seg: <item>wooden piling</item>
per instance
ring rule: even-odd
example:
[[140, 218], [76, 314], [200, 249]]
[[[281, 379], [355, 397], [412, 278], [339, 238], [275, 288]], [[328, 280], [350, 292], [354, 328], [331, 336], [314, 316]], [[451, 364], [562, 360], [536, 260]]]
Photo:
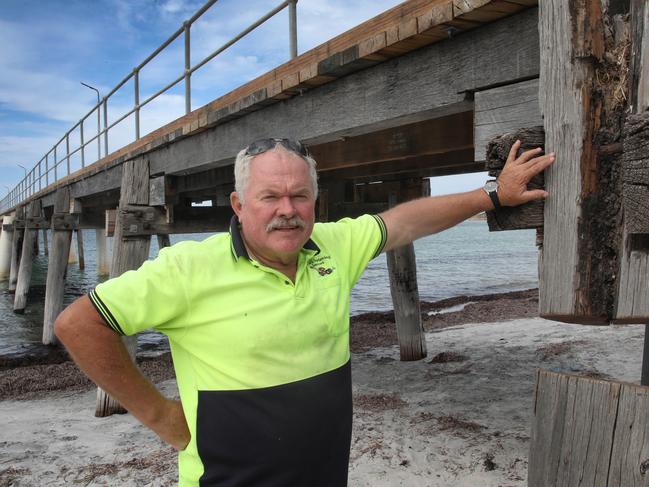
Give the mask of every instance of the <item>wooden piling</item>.
[[44, 251], [44, 255], [47, 256], [49, 255], [48, 234], [48, 230], [47, 229], [43, 229], [43, 241]]
[[[125, 162], [123, 168], [120, 199], [113, 242], [113, 252], [110, 277], [114, 278], [129, 270], [136, 269], [148, 258], [150, 247], [150, 235], [123, 238], [122, 217], [120, 210], [130, 205], [148, 205], [149, 199], [149, 166], [148, 159], [142, 158], [137, 159]], [[126, 412], [121, 405], [100, 388], [98, 388], [95, 416], [101, 417]], [[134, 360], [137, 347], [137, 337], [133, 336], [123, 338], [130, 355]]]
[[62, 311], [67, 266], [71, 243], [73, 225], [69, 217], [69, 187], [62, 187], [57, 190], [55, 197], [54, 210], [51, 223], [52, 237], [51, 251], [49, 254], [44, 311], [42, 344], [54, 344], [57, 340], [53, 331], [53, 324], [58, 315]]
[[[628, 62], [628, 42], [618, 43], [610, 26], [612, 22], [605, 0], [590, 0], [570, 2], [570, 9], [564, 0], [545, 0], [539, 3], [540, 63], [539, 101], [544, 119], [546, 149], [556, 153], [557, 163], [545, 170], [545, 187], [549, 194], [544, 207], [543, 249], [541, 253], [539, 269], [540, 315], [548, 319], [585, 324], [609, 324], [621, 310], [620, 303], [631, 302], [639, 311], [649, 294], [645, 292], [643, 299], [616, 299], [617, 294], [630, 295], [624, 283], [623, 230], [621, 202], [621, 176], [619, 154], [623, 123], [628, 111], [627, 85]], [[644, 285], [633, 279], [630, 292], [647, 289], [645, 272]], [[631, 267], [639, 270], [637, 261]]]
[[649, 460], [647, 454], [649, 450], [649, 416], [645, 413], [649, 407], [649, 388], [630, 384], [601, 380], [554, 372], [538, 370], [533, 414], [530, 444], [528, 482], [528, 487], [545, 487], [604, 486], [608, 487], [649, 486]]
[[34, 235], [33, 250], [33, 256], [38, 256], [40, 251], [39, 244], [39, 239], [38, 235], [39, 235], [38, 229], [36, 229], [36, 231]]
[[95, 233], [96, 239], [96, 252], [97, 274], [100, 276], [109, 275], [110, 270], [107, 251], [107, 240], [106, 233], [104, 229], [96, 229]]
[[11, 251], [13, 239], [13, 224], [14, 214], [3, 216], [3, 230], [0, 236], [0, 279], [8, 279], [10, 275], [11, 259]]
[[[413, 361], [425, 358], [427, 354], [425, 336], [421, 319], [421, 313], [416, 271], [416, 261], [414, 249], [414, 244], [409, 244], [387, 252], [387, 261], [390, 280], [390, 289], [392, 297], [400, 349], [400, 357], [402, 361]], [[389, 205], [393, 206], [399, 201], [406, 201], [422, 195], [422, 183], [421, 179], [402, 181], [400, 194], [390, 193]]]
[[77, 235], [77, 247], [79, 267], [81, 270], [85, 269], [85, 262], [83, 244], [83, 236], [82, 229], [77, 229], [76, 233]]
[[13, 292], [16, 290], [16, 286], [20, 260], [24, 233], [24, 207], [17, 207], [14, 220], [14, 230], [12, 239], [11, 258], [11, 264], [9, 281], [8, 286], [8, 291]]
[[70, 248], [68, 258], [68, 264], [75, 264], [79, 262], [79, 260], [76, 249], [74, 245], [71, 245]]
[[[15, 294], [13, 311], [16, 313], [24, 313], [31, 279], [34, 254], [34, 242], [37, 242], [38, 228], [30, 228], [27, 223], [24, 231], [24, 235], [22, 249], [22, 255], [20, 261]], [[35, 218], [40, 218], [41, 214], [41, 200], [35, 200], [30, 203], [26, 213], [26, 221]]]

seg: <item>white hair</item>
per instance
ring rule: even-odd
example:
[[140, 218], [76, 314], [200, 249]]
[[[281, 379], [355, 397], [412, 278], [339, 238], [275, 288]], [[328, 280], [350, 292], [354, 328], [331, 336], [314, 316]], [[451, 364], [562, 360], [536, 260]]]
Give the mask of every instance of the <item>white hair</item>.
[[[244, 202], [246, 190], [249, 182], [251, 161], [257, 155], [252, 155], [246, 154], [245, 148], [237, 154], [234, 166], [235, 186], [235, 190], [239, 198], [240, 202]], [[298, 153], [286, 149], [280, 143], [273, 148], [265, 152], [283, 150], [289, 153], [297, 156], [304, 160], [308, 167], [315, 200], [318, 195], [318, 186], [316, 166], [316, 161], [309, 155], [304, 156]]]

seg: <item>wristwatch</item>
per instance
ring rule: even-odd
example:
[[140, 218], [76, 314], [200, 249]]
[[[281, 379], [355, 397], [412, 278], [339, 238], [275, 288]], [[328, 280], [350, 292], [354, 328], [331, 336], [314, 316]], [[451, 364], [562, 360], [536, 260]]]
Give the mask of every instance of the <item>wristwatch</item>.
[[490, 198], [494, 206], [494, 210], [499, 210], [502, 206], [500, 202], [497, 194], [498, 184], [497, 180], [488, 180], [483, 187], [483, 188]]

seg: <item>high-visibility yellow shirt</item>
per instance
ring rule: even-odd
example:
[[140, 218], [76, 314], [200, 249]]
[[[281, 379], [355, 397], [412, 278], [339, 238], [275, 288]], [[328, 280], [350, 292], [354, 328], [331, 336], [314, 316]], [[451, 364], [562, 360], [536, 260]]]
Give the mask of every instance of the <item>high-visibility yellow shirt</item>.
[[248, 257], [235, 216], [228, 233], [218, 234], [200, 242], [186, 241], [162, 250], [155, 260], [145, 262], [140, 268], [98, 285], [90, 294], [91, 300], [108, 325], [120, 334], [131, 335], [152, 327], [168, 336], [182, 404], [191, 435], [191, 442], [179, 455], [180, 486], [317, 486], [330, 487], [346, 485], [352, 414], [349, 338], [349, 293], [370, 260], [382, 251], [386, 238], [385, 225], [379, 216], [365, 215], [355, 219], [348, 218], [332, 223], [316, 223], [311, 238], [299, 252], [295, 282]]

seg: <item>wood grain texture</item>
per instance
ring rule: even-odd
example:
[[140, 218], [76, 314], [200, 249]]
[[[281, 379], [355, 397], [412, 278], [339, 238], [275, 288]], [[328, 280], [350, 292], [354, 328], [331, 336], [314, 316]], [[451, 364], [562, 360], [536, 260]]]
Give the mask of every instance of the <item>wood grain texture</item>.
[[544, 219], [546, 223], [543, 250], [540, 263], [540, 316], [575, 315], [576, 288], [579, 284], [577, 245], [577, 228], [580, 209], [576, 201], [582, 187], [580, 163], [583, 152], [582, 143], [584, 134], [583, 93], [577, 86], [583, 85], [592, 75], [592, 71], [582, 64], [575, 64], [572, 58], [572, 31], [570, 15], [565, 3], [560, 0], [541, 1], [539, 8], [539, 25], [542, 51], [551, 51], [553, 55], [541, 56], [540, 81], [541, 89], [539, 95], [541, 110], [545, 120], [546, 147], [555, 152], [562, 164], [549, 169], [546, 175], [546, 187], [550, 194], [545, 204]]
[[546, 134], [546, 149], [556, 153], [557, 162], [546, 171], [546, 187], [550, 197], [545, 201], [544, 220], [545, 224], [543, 248], [540, 260], [540, 314], [544, 317], [562, 321], [591, 324], [608, 324], [613, 316], [615, 288], [619, 255], [618, 244], [622, 237], [621, 229], [617, 223], [619, 203], [617, 162], [602, 147], [619, 141], [624, 106], [607, 94], [610, 84], [600, 82], [605, 76], [613, 80], [625, 66], [617, 63], [608, 63], [613, 45], [611, 32], [604, 28], [604, 13], [599, 0], [580, 0], [568, 3], [555, 0], [540, 2], [539, 21], [541, 44], [540, 103]]
[[[643, 135], [646, 130], [646, 119], [639, 115], [649, 107], [649, 24], [649, 7], [642, 0], [632, 0], [631, 5], [631, 44], [630, 90], [629, 97], [631, 111], [636, 114], [628, 117], [626, 128], [624, 163], [624, 193], [625, 205], [623, 241], [621, 245], [619, 265], [619, 279], [615, 307], [614, 321], [621, 323], [649, 323], [649, 235], [645, 232], [646, 226], [644, 222], [647, 216], [646, 199], [642, 197], [646, 192], [647, 184], [643, 148], [646, 147], [646, 139]], [[636, 179], [640, 184], [632, 190], [628, 188]], [[634, 231], [642, 232], [636, 235]]]
[[643, 387], [622, 387], [618, 407], [618, 417], [615, 429], [616, 434], [613, 443], [613, 447], [610, 459], [610, 467], [608, 481], [608, 486], [649, 487], [649, 434], [649, 417], [646, 413], [649, 409], [649, 388]]
[[[139, 268], [143, 262], [147, 260], [150, 248], [150, 235], [127, 238], [123, 236], [120, 212], [118, 210], [113, 243], [113, 253], [110, 274], [110, 278], [117, 277], [127, 271]], [[122, 186], [119, 205], [120, 209], [130, 205], [148, 205], [150, 188], [149, 183], [149, 161], [143, 157], [124, 163], [122, 177]], [[100, 388], [98, 388], [96, 405], [95, 416], [104, 417], [125, 411], [121, 405]], [[126, 347], [130, 355], [134, 360], [137, 347], [137, 336], [122, 337]]]
[[642, 233], [649, 233], [649, 112], [629, 115], [625, 123], [622, 162], [623, 200], [624, 218], [626, 230], [629, 234]]
[[534, 79], [478, 92], [475, 93], [474, 124], [475, 161], [485, 160], [487, 146], [494, 137], [513, 132], [523, 128], [542, 125], [543, 121], [540, 113], [538, 96], [539, 84], [538, 79]]
[[641, 0], [631, 0], [631, 33], [630, 78], [630, 83], [629, 104], [634, 113], [641, 113], [649, 108], [649, 43], [647, 39], [647, 33], [649, 29], [649, 7], [645, 1]]
[[[42, 344], [52, 344], [57, 342], [53, 329], [54, 321], [62, 310], [67, 268], [72, 235], [72, 229], [56, 229], [53, 222], [51, 249], [49, 253], [44, 310]], [[69, 187], [61, 187], [57, 192], [55, 201], [53, 218], [58, 215], [69, 215], [70, 195]]]
[[529, 487], [624, 487], [649, 486], [649, 437], [649, 421], [645, 412], [649, 406], [649, 388], [628, 384], [593, 379], [548, 371], [538, 370], [530, 449], [528, 483]]

